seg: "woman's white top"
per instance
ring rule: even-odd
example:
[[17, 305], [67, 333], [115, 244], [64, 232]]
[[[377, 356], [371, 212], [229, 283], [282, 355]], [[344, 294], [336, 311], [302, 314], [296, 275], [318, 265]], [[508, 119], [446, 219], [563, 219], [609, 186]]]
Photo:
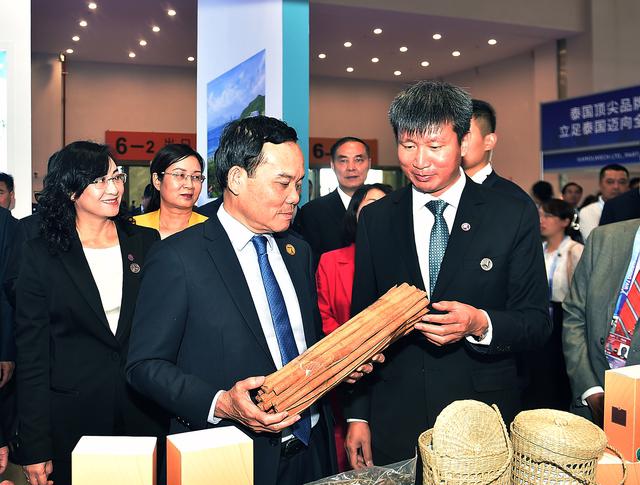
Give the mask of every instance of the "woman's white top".
[[119, 245], [108, 248], [93, 249], [83, 247], [83, 250], [99, 292], [103, 308], [112, 333], [116, 334], [121, 307], [123, 280], [123, 268], [122, 257]]
[[572, 240], [569, 236], [565, 236], [557, 250], [549, 252], [547, 250], [547, 242], [543, 243], [546, 270], [551, 289], [550, 300], [556, 302], [563, 302], [568, 293], [570, 286], [572, 277], [584, 249], [583, 245]]

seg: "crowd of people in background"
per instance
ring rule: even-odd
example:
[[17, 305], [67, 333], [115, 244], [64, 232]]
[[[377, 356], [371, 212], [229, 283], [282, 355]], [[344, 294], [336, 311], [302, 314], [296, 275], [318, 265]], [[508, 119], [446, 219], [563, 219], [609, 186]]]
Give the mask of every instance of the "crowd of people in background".
[[[149, 183], [135, 205], [122, 202], [127, 175], [107, 146], [87, 141], [73, 142], [51, 156], [36, 213], [17, 222], [10, 213], [16, 195], [12, 176], [0, 172], [0, 392], [0, 476], [10, 459], [22, 465], [26, 480], [32, 485], [71, 484], [71, 452], [82, 435], [141, 435], [158, 437], [159, 482], [163, 484], [164, 440], [166, 434], [236, 424], [254, 441], [254, 483], [296, 485], [344, 470], [394, 462], [413, 456], [417, 435], [432, 426], [439, 412], [454, 399], [474, 399], [498, 405], [507, 423], [521, 410], [543, 407], [574, 411], [602, 424], [604, 369], [640, 362], [627, 307], [636, 303], [631, 287], [640, 270], [640, 189], [625, 167], [613, 163], [600, 169], [597, 194], [587, 195], [575, 180], [564, 184], [557, 199], [549, 181], [537, 181], [529, 193], [496, 173], [492, 161], [498, 141], [496, 112], [492, 106], [447, 83], [420, 81], [395, 97], [389, 112], [400, 167], [410, 184], [395, 191], [387, 184], [364, 184], [371, 165], [370, 146], [355, 135], [338, 139], [331, 149], [331, 166], [337, 180], [337, 189], [298, 208], [305, 171], [296, 131], [282, 121], [260, 115], [231, 122], [223, 132], [214, 158], [216, 182], [224, 196], [196, 208], [205, 178], [203, 157], [186, 144], [169, 144], [157, 152], [150, 165]], [[264, 379], [376, 300], [392, 286], [407, 282], [427, 292], [431, 310], [410, 334], [349, 376], [348, 382], [299, 415], [265, 413], [250, 399]]]

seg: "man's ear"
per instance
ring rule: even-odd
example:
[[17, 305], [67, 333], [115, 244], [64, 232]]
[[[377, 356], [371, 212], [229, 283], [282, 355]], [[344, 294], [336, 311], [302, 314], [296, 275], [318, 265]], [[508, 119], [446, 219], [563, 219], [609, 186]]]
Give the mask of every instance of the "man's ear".
[[470, 136], [470, 132], [466, 132], [462, 138], [460, 146], [461, 146], [461, 155], [462, 157], [466, 156], [468, 149], [468, 145]]
[[496, 144], [498, 139], [496, 133], [488, 133], [484, 138], [484, 149], [485, 151], [489, 151], [493, 150]]
[[246, 170], [239, 166], [235, 165], [230, 168], [227, 177], [227, 187], [229, 191], [235, 195], [239, 195], [243, 188], [246, 183], [246, 180], [248, 176]]

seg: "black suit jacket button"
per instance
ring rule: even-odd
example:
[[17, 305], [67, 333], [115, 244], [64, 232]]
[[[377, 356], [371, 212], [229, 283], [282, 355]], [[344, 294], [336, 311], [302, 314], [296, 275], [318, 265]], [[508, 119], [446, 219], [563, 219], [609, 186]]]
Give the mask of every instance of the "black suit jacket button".
[[600, 339], [600, 344], [603, 345], [605, 344], [605, 339], [603, 338]]
[[114, 351], [113, 351], [111, 355], [111, 359], [114, 361], [118, 361], [120, 360], [120, 356], [118, 352]]

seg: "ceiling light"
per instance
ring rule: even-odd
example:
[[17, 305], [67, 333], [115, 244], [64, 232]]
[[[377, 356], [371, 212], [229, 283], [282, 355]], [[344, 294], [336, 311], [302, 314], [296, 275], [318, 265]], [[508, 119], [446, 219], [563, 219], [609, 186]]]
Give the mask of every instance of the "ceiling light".
[[160, 31], [160, 27], [156, 25], [155, 24], [152, 28], [152, 31], [157, 33], [158, 32]]
[[346, 70], [348, 72], [353, 72], [354, 70], [354, 68], [352, 67], [347, 67]]
[[320, 53], [319, 55], [318, 53], [318, 58], [323, 59], [325, 59], [327, 57], [325, 53]]
[[408, 48], [406, 46], [402, 46], [399, 48], [400, 52], [404, 52], [403, 53], [408, 51]]
[[186, 59], [190, 62], [194, 62], [195, 60], [196, 59], [192, 56], [190, 56]]
[[440, 40], [442, 37], [442, 35], [438, 33], [434, 33], [436, 34], [433, 34], [432, 38], [435, 40]]
[[423, 61], [419, 64], [423, 67], [427, 67], [431, 64], [427, 61]]
[[497, 40], [492, 38], [493, 39], [490, 39], [486, 42], [490, 45], [495, 45], [497, 44]]
[[374, 56], [371, 60], [372, 63], [376, 63], [379, 62], [379, 58], [375, 57]]
[[139, 42], [139, 45], [144, 47], [145, 46], [147, 45], [147, 41], [143, 39], [142, 38]]
[[97, 8], [97, 4], [94, 2], [89, 2], [88, 4], [88, 8], [94, 10]]
[[459, 57], [461, 55], [460, 51], [456, 51], [458, 50], [452, 52], [452, 56], [457, 57]]
[[177, 12], [173, 9], [169, 9], [168, 11], [167, 9], [167, 14], [170, 16], [175, 16]]
[[72, 54], [74, 51], [73, 49], [69, 48], [64, 51], [68, 54]]
[[72, 39], [74, 42], [78, 42], [80, 39], [80, 37], [76, 35], [72, 37]]
[[79, 26], [83, 27], [87, 27], [88, 23], [86, 22], [88, 21], [82, 20], [79, 21]]
[[401, 71], [397, 70], [392, 73], [396, 76], [400, 76], [402, 74]]
[[132, 52], [129, 52], [128, 56], [131, 58], [135, 58], [136, 56], [135, 52], [131, 51]]
[[352, 46], [352, 43], [348, 41], [344, 43], [344, 46], [347, 47], [347, 48]]
[[380, 28], [375, 28], [373, 31], [374, 34], [378, 35], [382, 33], [382, 29]]

